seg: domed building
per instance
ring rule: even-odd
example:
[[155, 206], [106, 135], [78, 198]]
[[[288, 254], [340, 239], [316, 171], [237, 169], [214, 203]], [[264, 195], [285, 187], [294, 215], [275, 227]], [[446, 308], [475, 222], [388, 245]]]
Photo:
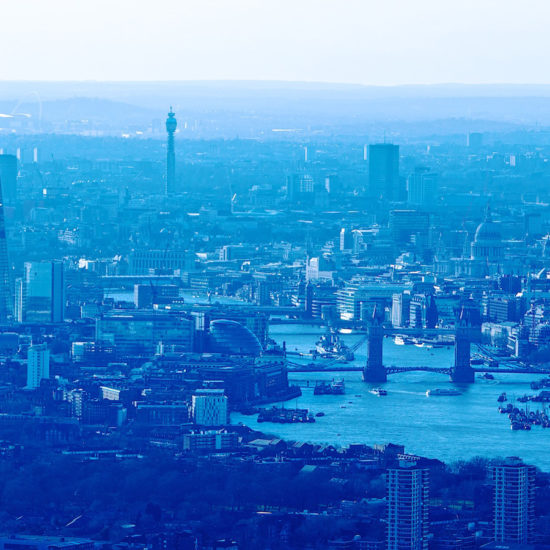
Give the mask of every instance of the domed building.
[[504, 256], [504, 247], [502, 241], [502, 236], [498, 224], [494, 223], [491, 218], [490, 213], [488, 211], [485, 221], [480, 224], [476, 230], [474, 240], [471, 244], [471, 260], [482, 260], [489, 263], [501, 263]]
[[209, 351], [216, 353], [220, 353], [230, 355], [243, 355], [257, 357], [262, 353], [262, 347], [257, 337], [246, 327], [235, 321], [221, 319], [210, 322], [209, 331]]
[[479, 224], [475, 232], [473, 241], [464, 247], [463, 257], [454, 261], [455, 272], [455, 276], [484, 277], [505, 272], [504, 261], [504, 253], [505, 247], [503, 242], [499, 224], [494, 222], [491, 217], [490, 211], [488, 211], [484, 221]]

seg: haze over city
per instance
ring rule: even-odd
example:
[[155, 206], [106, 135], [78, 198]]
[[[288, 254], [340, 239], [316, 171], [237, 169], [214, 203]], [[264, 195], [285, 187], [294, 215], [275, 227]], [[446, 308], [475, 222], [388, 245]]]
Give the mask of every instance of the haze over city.
[[418, 1], [244, 0], [128, 1], [21, 0], [2, 7], [0, 106], [0, 550], [550, 550], [550, 78], [546, 69], [550, 40], [550, 4], [539, 0]]

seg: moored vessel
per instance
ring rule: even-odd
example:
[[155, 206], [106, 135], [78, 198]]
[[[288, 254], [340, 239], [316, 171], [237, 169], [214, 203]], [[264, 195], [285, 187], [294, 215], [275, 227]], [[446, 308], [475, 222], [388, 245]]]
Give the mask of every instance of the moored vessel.
[[333, 379], [330, 383], [322, 381], [323, 382], [317, 382], [314, 388], [314, 395], [341, 395], [345, 394], [345, 386], [344, 379], [338, 380]]
[[333, 329], [328, 329], [320, 338], [316, 343], [316, 347], [313, 353], [318, 356], [325, 359], [330, 359], [340, 361], [353, 361], [355, 357], [353, 352], [348, 347], [340, 338], [338, 334]]

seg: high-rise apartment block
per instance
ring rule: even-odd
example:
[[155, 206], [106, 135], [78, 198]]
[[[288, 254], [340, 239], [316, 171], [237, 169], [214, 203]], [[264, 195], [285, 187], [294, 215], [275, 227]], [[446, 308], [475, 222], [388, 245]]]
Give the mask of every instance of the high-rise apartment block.
[[39, 387], [42, 379], [49, 379], [50, 353], [45, 343], [29, 347], [27, 357], [27, 388], [35, 389]]
[[501, 464], [492, 468], [492, 474], [494, 485], [494, 534], [496, 542], [511, 543], [522, 545], [532, 542], [534, 527], [535, 505], [535, 483], [536, 467], [524, 464], [519, 458], [511, 457]]
[[427, 469], [419, 468], [414, 463], [387, 470], [387, 502], [388, 510], [387, 523], [388, 527], [387, 540], [387, 550], [424, 550], [428, 548], [428, 507], [429, 473]]

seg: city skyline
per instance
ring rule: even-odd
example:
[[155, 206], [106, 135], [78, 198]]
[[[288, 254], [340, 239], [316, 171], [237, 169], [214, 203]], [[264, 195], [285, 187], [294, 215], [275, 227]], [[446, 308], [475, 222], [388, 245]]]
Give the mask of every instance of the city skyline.
[[6, 53], [0, 87], [0, 550], [550, 550], [550, 78], [543, 69], [550, 44], [550, 5], [540, 0], [389, 1], [283, 0], [275, 4], [252, 0], [120, 1], [26, 0], [5, 5], [0, 45]]

